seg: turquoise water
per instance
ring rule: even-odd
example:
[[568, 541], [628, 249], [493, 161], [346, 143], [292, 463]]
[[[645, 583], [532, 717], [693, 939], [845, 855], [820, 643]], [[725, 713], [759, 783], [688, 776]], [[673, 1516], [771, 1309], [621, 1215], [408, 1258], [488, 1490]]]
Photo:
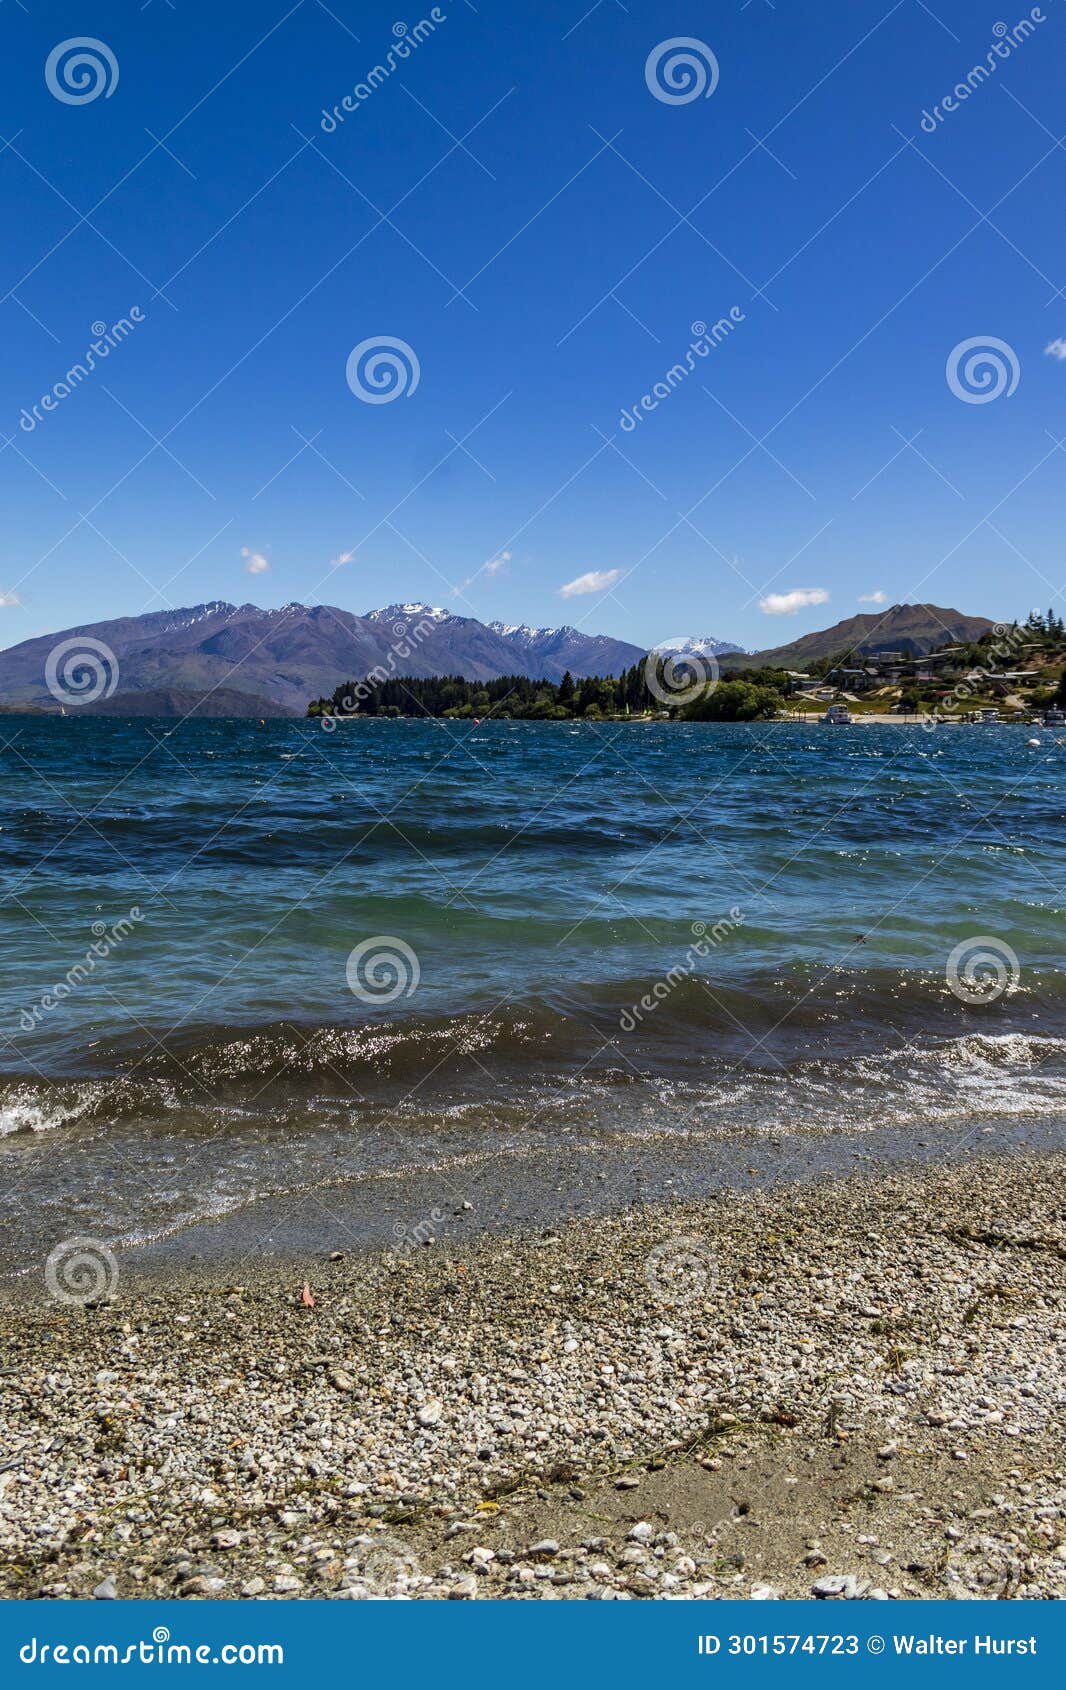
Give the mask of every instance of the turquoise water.
[[[521, 1158], [548, 1145], [591, 1156], [605, 1145], [863, 1131], [895, 1126], [961, 1133], [992, 1122], [1058, 1119], [1066, 1091], [1063, 914], [1066, 909], [1066, 744], [1051, 729], [863, 726], [351, 722], [329, 732], [309, 723], [91, 721], [67, 719], [6, 718], [0, 760], [0, 869], [4, 916], [0, 978], [0, 1150], [8, 1176], [9, 1238], [95, 1228], [118, 1242], [168, 1235], [288, 1190], [304, 1194], [492, 1156]], [[991, 956], [968, 987], [965, 963], [974, 950]], [[960, 946], [963, 991], [953, 990], [948, 958]]]

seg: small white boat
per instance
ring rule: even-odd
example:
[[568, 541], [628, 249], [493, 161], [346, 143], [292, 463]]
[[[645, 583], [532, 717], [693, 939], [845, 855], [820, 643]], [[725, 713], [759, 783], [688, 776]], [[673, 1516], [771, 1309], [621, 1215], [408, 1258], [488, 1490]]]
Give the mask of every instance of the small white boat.
[[823, 725], [849, 725], [853, 723], [853, 718], [846, 704], [835, 703], [828, 707], [822, 718]]

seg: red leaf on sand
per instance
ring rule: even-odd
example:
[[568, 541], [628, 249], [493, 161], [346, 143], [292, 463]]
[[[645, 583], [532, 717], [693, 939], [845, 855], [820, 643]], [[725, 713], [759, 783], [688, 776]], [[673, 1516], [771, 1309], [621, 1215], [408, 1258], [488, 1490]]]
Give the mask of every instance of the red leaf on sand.
[[312, 1308], [316, 1307], [316, 1300], [311, 1290], [308, 1282], [305, 1281], [302, 1292], [302, 1302], [305, 1307]]

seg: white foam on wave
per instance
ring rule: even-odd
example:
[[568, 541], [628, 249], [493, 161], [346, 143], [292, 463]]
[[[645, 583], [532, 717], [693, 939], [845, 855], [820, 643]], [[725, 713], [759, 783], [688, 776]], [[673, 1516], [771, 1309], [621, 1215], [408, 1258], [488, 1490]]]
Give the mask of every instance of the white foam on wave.
[[38, 1134], [54, 1130], [77, 1120], [94, 1106], [96, 1099], [96, 1088], [88, 1087], [69, 1093], [61, 1100], [54, 1094], [44, 1093], [37, 1087], [26, 1085], [6, 1095], [0, 1103], [0, 1139], [20, 1133]]
[[1066, 1052], [1066, 1039], [1044, 1035], [1032, 1035], [1015, 1032], [995, 1035], [975, 1032], [959, 1036], [933, 1053], [934, 1060], [944, 1067], [1001, 1067], [1005, 1065], [1031, 1067], [1053, 1055]]

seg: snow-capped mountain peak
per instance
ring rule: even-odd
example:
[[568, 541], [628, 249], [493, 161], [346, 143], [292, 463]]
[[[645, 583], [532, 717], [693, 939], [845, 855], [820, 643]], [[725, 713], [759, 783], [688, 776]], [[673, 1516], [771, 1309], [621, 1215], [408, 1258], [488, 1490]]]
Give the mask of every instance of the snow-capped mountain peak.
[[437, 622], [444, 622], [453, 618], [454, 613], [443, 607], [433, 607], [424, 602], [417, 601], [393, 604], [366, 612], [363, 619], [375, 622], [383, 622], [416, 616], [432, 619]]
[[708, 656], [732, 653], [746, 654], [745, 649], [731, 642], [721, 640], [714, 636], [680, 636], [659, 641], [654, 647], [656, 651]]
[[575, 632], [570, 627], [538, 627], [527, 624], [506, 624], [498, 620], [486, 624], [490, 629], [504, 637], [522, 644], [529, 644], [541, 640]]

